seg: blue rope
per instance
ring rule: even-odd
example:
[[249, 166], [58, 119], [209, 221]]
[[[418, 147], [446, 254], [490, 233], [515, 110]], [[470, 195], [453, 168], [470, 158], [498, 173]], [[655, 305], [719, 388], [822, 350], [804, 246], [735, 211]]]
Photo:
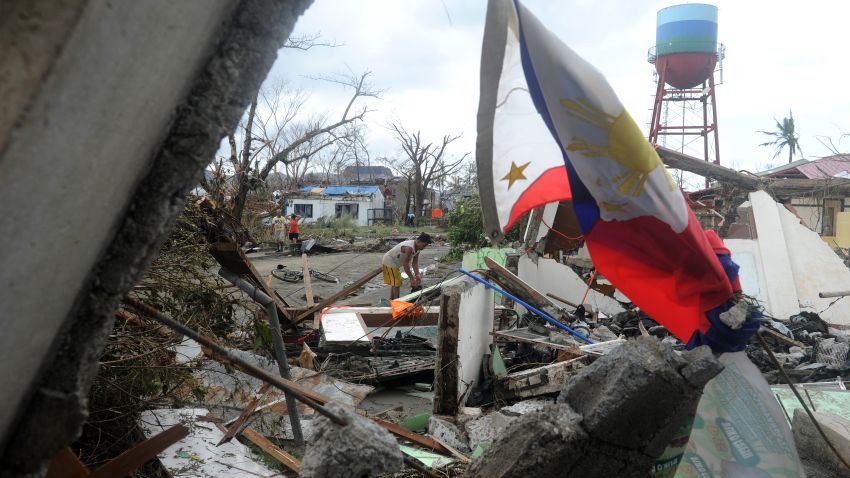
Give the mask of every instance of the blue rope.
[[539, 316], [546, 320], [553, 325], [561, 329], [566, 331], [590, 344], [594, 343], [592, 340], [579, 333], [558, 321], [547, 314], [534, 307], [506, 291], [489, 282], [478, 277], [461, 268], [458, 271], [481, 283], [499, 293], [508, 297]]

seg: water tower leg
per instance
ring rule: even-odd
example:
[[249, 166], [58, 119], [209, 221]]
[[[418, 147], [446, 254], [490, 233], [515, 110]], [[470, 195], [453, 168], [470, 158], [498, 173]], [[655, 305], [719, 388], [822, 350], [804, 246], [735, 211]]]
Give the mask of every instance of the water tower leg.
[[715, 85], [713, 75], [708, 77], [709, 85], [709, 89], [712, 113], [712, 123], [714, 139], [715, 153], [715, 164], [720, 164], [720, 156], [719, 141], [718, 124], [716, 106]]

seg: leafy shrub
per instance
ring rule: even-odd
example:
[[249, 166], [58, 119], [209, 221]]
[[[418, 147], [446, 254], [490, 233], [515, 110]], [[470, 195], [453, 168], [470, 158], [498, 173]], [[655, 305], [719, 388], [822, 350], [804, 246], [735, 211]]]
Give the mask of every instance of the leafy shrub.
[[[480, 197], [476, 195], [459, 200], [455, 209], [447, 214], [448, 230], [447, 234], [451, 247], [445, 259], [450, 261], [459, 260], [467, 250], [488, 246], [491, 244], [485, 234], [481, 212], [481, 206]], [[524, 221], [519, 221], [508, 231], [503, 242], [509, 243], [520, 240], [520, 229], [519, 224]]]

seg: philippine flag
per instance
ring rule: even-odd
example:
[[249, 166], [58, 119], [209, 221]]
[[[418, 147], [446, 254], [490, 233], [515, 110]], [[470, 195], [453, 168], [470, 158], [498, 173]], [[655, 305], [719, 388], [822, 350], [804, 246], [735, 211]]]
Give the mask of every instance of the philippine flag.
[[697, 331], [704, 333], [711, 327], [706, 312], [727, 302], [733, 296], [729, 280], [698, 222], [656, 152], [612, 90], [603, 75], [553, 35], [519, 1], [491, 0], [488, 7], [482, 55], [477, 154], [483, 216], [489, 236], [497, 239], [522, 214], [545, 203], [571, 198], [595, 268], [641, 308], [686, 344]]

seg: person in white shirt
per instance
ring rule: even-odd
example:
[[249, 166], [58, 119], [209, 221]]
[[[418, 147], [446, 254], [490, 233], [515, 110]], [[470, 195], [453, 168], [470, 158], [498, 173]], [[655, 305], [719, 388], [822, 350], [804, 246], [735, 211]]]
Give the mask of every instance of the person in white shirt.
[[398, 298], [400, 294], [400, 289], [403, 282], [400, 270], [403, 267], [410, 280], [410, 284], [412, 288], [421, 287], [421, 278], [418, 263], [419, 252], [433, 242], [429, 234], [423, 233], [416, 239], [401, 242], [388, 251], [383, 257], [382, 262], [383, 277], [385, 284], [389, 285], [391, 289], [390, 294], [390, 300]]

